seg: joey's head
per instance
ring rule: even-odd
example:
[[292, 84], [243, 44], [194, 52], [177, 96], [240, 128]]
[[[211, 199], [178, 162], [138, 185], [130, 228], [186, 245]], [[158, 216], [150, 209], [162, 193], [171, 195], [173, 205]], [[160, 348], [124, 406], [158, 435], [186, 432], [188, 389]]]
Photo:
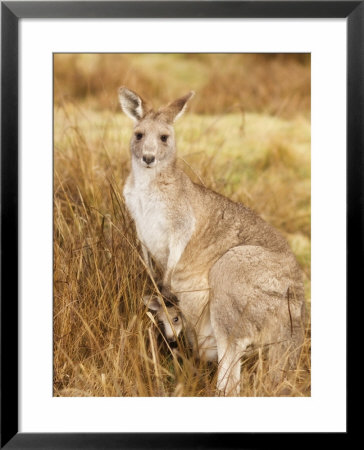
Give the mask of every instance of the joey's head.
[[182, 316], [177, 304], [177, 301], [164, 300], [164, 307], [162, 301], [157, 295], [148, 295], [143, 298], [144, 303], [147, 305], [150, 310], [156, 313], [156, 317], [158, 321], [162, 324], [164, 334], [172, 348], [176, 346], [176, 340], [183, 328]]
[[128, 116], [134, 120], [134, 131], [131, 140], [130, 146], [133, 163], [137, 164], [141, 167], [146, 169], [161, 168], [174, 162], [176, 157], [176, 148], [173, 124], [183, 113], [189, 100], [193, 97], [194, 93], [193, 91], [182, 97], [155, 111], [136, 93], [122, 86], [119, 91], [119, 98], [122, 110]]

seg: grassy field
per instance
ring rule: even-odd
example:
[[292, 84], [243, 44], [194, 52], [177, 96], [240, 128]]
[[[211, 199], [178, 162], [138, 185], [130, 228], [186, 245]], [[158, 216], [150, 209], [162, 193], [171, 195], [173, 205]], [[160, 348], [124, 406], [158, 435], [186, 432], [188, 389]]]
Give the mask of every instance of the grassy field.
[[[153, 317], [140, 299], [154, 289], [141, 260], [133, 224], [126, 211], [121, 192], [129, 170], [128, 145], [132, 129], [131, 121], [117, 109], [117, 96], [112, 77], [111, 62], [104, 56], [90, 58], [86, 55], [58, 55], [55, 66], [54, 149], [54, 396], [215, 396], [216, 365], [196, 361], [182, 337], [177, 353], [171, 353], [159, 332]], [[236, 102], [228, 109], [229, 100], [220, 93], [214, 104], [205, 97], [211, 86], [206, 74], [216, 63], [210, 55], [199, 58], [168, 55], [179, 65], [173, 69], [177, 79], [168, 92], [170, 100], [193, 87], [197, 92], [192, 108], [176, 125], [179, 163], [194, 181], [201, 183], [234, 200], [243, 202], [254, 209], [286, 236], [304, 271], [308, 317], [306, 337], [299, 365], [279, 387], [273, 389], [267, 380], [264, 360], [260, 354], [254, 355], [243, 363], [241, 396], [268, 396], [277, 395], [310, 396], [310, 148], [309, 93], [306, 88], [290, 102], [257, 94], [257, 104], [251, 96], [251, 108]], [[118, 84], [126, 84], [140, 92], [140, 87], [163, 102], [166, 93], [159, 94], [152, 75], [144, 78], [137, 69], [145, 64], [159, 71], [164, 67], [165, 59], [154, 55], [140, 56], [133, 61], [134, 73], [140, 74], [130, 84], [124, 74]], [[291, 57], [288, 66], [302, 72], [295, 81], [307, 79], [307, 60]], [[279, 57], [273, 60], [267, 57], [266, 70], [284, 65]], [[226, 64], [231, 85], [242, 70], [240, 66], [237, 75], [232, 69], [233, 63]], [[126, 56], [116, 60], [121, 73], [127, 73]], [[262, 61], [255, 57], [256, 73], [263, 72]], [[98, 79], [113, 89], [104, 89], [97, 84]], [[247, 66], [254, 67], [254, 58], [248, 60]]]

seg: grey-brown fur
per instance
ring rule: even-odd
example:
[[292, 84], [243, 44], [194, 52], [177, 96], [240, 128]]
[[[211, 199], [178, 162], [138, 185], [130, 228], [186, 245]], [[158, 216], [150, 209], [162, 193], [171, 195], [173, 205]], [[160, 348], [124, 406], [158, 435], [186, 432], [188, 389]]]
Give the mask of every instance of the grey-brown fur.
[[[123, 87], [120, 92], [121, 107], [135, 122], [134, 134], [131, 143], [132, 170], [124, 189], [124, 197], [128, 208], [135, 222], [138, 235], [142, 245], [144, 259], [153, 274], [150, 257], [154, 259], [163, 272], [163, 287], [178, 296], [180, 310], [189, 333], [189, 338], [201, 356], [212, 360], [216, 355], [219, 363], [217, 388], [225, 395], [235, 395], [239, 392], [240, 374], [240, 359], [249, 346], [263, 346], [269, 349], [269, 371], [274, 382], [278, 382], [287, 367], [295, 367], [303, 339], [304, 307], [304, 293], [300, 267], [283, 236], [251, 210], [193, 182], [176, 164], [176, 148], [172, 123], [181, 113], [190, 97], [191, 93], [155, 112], [136, 94]], [[154, 161], [150, 166], [142, 158], [146, 156]], [[161, 139], [168, 134], [167, 143]]]

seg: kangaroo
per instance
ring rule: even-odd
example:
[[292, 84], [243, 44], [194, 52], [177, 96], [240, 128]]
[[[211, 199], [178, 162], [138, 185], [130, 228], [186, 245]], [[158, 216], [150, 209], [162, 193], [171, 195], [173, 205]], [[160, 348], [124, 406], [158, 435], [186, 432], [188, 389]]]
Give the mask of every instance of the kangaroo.
[[156, 111], [137, 94], [123, 86], [118, 92], [122, 111], [134, 121], [134, 131], [130, 142], [131, 170], [123, 190], [126, 206], [135, 223], [137, 236], [141, 244], [143, 259], [154, 277], [153, 261], [163, 273], [162, 287], [177, 296], [179, 309], [187, 326], [187, 337], [202, 359], [218, 361], [217, 395], [238, 395], [240, 391], [240, 360], [249, 347], [265, 347], [268, 351], [269, 374], [273, 383], [278, 383], [285, 374], [285, 370], [296, 366], [304, 336], [305, 301], [301, 270], [285, 238], [252, 210], [192, 181], [177, 165], [176, 146], [173, 123], [184, 113], [187, 103], [195, 95], [192, 91]]
[[162, 299], [156, 295], [148, 295], [143, 297], [143, 302], [149, 309], [155, 313], [158, 321], [162, 324], [164, 335], [168, 342], [171, 348], [177, 347], [177, 339], [183, 328], [183, 319], [178, 307], [178, 301], [175, 296], [160, 300]]

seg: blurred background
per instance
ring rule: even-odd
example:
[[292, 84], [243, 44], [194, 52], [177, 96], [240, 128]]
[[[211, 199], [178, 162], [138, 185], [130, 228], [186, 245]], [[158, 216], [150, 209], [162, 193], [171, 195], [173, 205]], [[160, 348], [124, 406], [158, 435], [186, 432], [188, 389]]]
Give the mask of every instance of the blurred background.
[[127, 213], [121, 192], [129, 170], [129, 145], [133, 124], [120, 110], [118, 89], [122, 84], [135, 91], [157, 108], [192, 90], [196, 93], [185, 114], [175, 125], [179, 164], [193, 180], [252, 208], [286, 236], [303, 270], [308, 317], [305, 342], [299, 367], [277, 388], [270, 387], [261, 354], [250, 359], [243, 367], [241, 395], [246, 396], [310, 395], [311, 157], [311, 129], [310, 125], [311, 73], [309, 54], [54, 54], [54, 396], [213, 396], [216, 382], [216, 367], [200, 362], [191, 364], [191, 356], [182, 337], [178, 358], [167, 349], [152, 316], [148, 316], [141, 298], [154, 289], [140, 260], [134, 225]]
[[248, 112], [257, 112], [289, 118], [299, 115], [309, 117], [311, 92], [310, 87], [310, 54], [54, 54], [54, 77], [55, 101], [94, 99], [96, 109], [119, 109], [115, 93], [121, 83], [160, 103], [166, 102], [193, 88], [199, 95], [198, 100], [191, 106], [191, 110], [198, 114], [213, 114], [231, 111], [233, 107], [239, 106]]

